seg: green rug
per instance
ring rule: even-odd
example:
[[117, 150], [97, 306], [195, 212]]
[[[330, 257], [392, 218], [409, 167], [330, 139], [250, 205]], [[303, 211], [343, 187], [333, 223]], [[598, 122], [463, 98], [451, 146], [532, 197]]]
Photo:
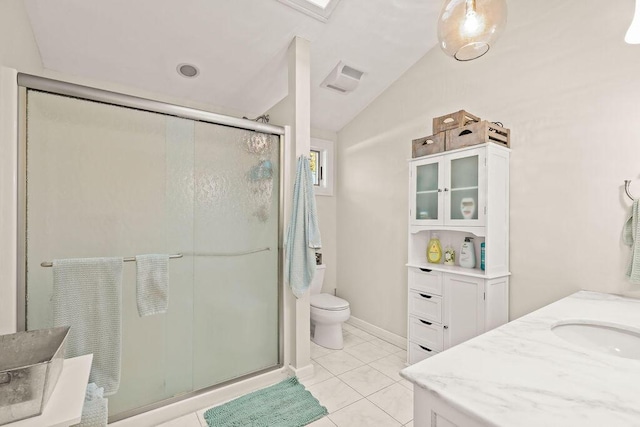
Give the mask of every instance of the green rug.
[[302, 427], [327, 415], [327, 409], [319, 404], [318, 400], [313, 397], [295, 377], [293, 377], [272, 386], [251, 393], [219, 406], [208, 409], [203, 415], [209, 427]]

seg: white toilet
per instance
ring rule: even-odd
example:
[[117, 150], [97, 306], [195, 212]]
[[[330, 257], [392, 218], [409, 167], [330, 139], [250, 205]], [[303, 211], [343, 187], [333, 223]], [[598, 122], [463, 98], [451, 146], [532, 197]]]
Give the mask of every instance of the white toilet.
[[342, 323], [349, 319], [350, 315], [350, 310], [349, 303], [345, 300], [330, 294], [325, 293], [321, 293], [325, 272], [325, 265], [317, 265], [315, 274], [311, 285], [310, 306], [310, 314], [312, 329], [312, 341], [321, 346], [332, 349], [343, 349], [343, 343]]

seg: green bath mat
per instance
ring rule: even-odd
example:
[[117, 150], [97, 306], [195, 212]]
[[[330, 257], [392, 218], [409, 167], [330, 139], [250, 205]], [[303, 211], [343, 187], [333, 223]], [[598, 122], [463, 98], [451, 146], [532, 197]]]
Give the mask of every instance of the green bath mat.
[[219, 406], [207, 410], [203, 415], [209, 427], [302, 427], [328, 414], [327, 409], [319, 404], [318, 400], [313, 397], [295, 377], [293, 377], [272, 386], [251, 393]]

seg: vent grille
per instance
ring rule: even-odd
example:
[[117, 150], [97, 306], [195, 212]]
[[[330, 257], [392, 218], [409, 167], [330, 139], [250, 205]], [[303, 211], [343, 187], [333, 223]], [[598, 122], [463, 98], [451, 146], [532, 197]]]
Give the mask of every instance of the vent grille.
[[331, 89], [346, 95], [356, 89], [365, 73], [364, 72], [347, 65], [344, 62], [340, 61], [323, 81], [320, 86]]
[[360, 80], [364, 73], [361, 71], [355, 69], [346, 65], [342, 68], [342, 74], [346, 75], [357, 80]]
[[340, 92], [342, 93], [346, 93], [347, 92], [346, 90], [339, 87], [335, 86], [331, 84], [327, 84], [326, 87]]

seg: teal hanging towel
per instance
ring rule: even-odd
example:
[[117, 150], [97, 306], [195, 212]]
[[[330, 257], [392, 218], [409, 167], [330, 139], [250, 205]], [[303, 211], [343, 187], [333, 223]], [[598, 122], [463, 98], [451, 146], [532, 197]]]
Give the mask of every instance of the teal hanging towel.
[[309, 161], [305, 156], [300, 156], [298, 159], [292, 206], [291, 219], [288, 228], [285, 246], [286, 253], [285, 274], [285, 279], [298, 299], [308, 290], [315, 273], [315, 250], [321, 248], [321, 239], [316, 209], [312, 178]]
[[631, 247], [631, 256], [626, 275], [632, 283], [640, 284], [640, 213], [640, 202], [637, 198], [633, 203], [631, 213], [631, 215], [625, 224], [623, 232], [623, 239], [625, 244]]

